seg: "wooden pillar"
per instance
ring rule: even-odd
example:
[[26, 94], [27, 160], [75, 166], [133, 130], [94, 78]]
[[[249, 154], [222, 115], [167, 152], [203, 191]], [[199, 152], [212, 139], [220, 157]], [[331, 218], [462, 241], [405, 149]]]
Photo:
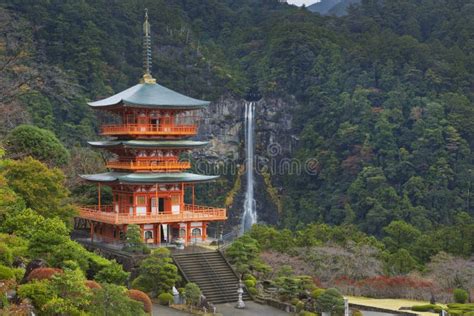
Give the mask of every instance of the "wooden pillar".
[[187, 222], [186, 225], [186, 245], [189, 243], [187, 242], [191, 242], [191, 222]]
[[[156, 184], [155, 187], [155, 204], [156, 214], [160, 213], [159, 212], [159, 208], [158, 210], [159, 205], [158, 200], [158, 184]], [[153, 205], [152, 206], [153, 208]]]
[[181, 199], [180, 203], [181, 205], [180, 209], [183, 213], [184, 211], [184, 203], [185, 191], [185, 187], [184, 183], [181, 183]]
[[144, 237], [144, 225], [142, 224], [139, 225], [141, 234], [142, 241], [146, 242], [145, 241]]
[[205, 241], [207, 237], [207, 222], [203, 222], [202, 225], [201, 233], [202, 241]]

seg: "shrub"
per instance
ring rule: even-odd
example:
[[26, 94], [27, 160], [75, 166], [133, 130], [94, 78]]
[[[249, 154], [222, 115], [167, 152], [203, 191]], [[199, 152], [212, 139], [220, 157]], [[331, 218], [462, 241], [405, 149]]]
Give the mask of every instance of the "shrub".
[[304, 308], [305, 305], [303, 301], [298, 301], [296, 305], [295, 304], [296, 310], [296, 312], [301, 312]]
[[300, 300], [297, 298], [292, 298], [290, 301], [291, 305], [296, 305]]
[[337, 289], [331, 288], [325, 291], [316, 300], [318, 311], [325, 312], [338, 313], [343, 312], [344, 308], [344, 301], [342, 296]]
[[21, 285], [18, 287], [17, 292], [19, 298], [23, 299], [27, 298], [31, 299], [33, 303], [36, 308], [41, 309], [47, 302], [53, 298], [55, 294], [49, 285], [50, 281], [46, 280], [34, 280], [33, 282]]
[[474, 303], [468, 303], [464, 304], [460, 303], [450, 303], [452, 304], [447, 304], [448, 308], [457, 309], [470, 309], [474, 310]]
[[299, 314], [299, 316], [317, 316], [317, 314], [312, 312], [306, 311], [301, 311]]
[[453, 311], [461, 311], [465, 313], [466, 312], [473, 312], [474, 310], [474, 303], [460, 304], [462, 303], [453, 303], [447, 305], [449, 310], [448, 310], [450, 314], [452, 310]]
[[[142, 302], [143, 304], [144, 311], [148, 313], [151, 313], [152, 309], [152, 304], [151, 300], [147, 294], [141, 291], [132, 289], [127, 291], [127, 295], [132, 299], [136, 301]], [[170, 294], [168, 293], [162, 293], [165, 294]]]
[[122, 266], [114, 260], [109, 265], [105, 267], [96, 274], [95, 277], [96, 280], [102, 283], [111, 283], [119, 285], [124, 285], [128, 278], [130, 273], [123, 270]]
[[12, 270], [15, 276], [15, 278], [18, 282], [19, 281], [23, 278], [25, 273], [25, 269], [21, 268], [13, 268]]
[[193, 305], [197, 305], [200, 303], [201, 291], [197, 284], [190, 282], [186, 284], [185, 289], [185, 296], [188, 304]]
[[91, 289], [100, 289], [102, 288], [100, 284], [92, 280], [86, 280], [85, 283], [86, 286]]
[[173, 302], [173, 295], [169, 293], [161, 293], [158, 297], [158, 299], [161, 305], [170, 305], [171, 302]]
[[257, 279], [251, 274], [248, 273], [244, 275], [243, 279], [244, 281], [251, 280], [255, 281], [256, 283]]
[[442, 309], [442, 307], [438, 305], [434, 304], [427, 304], [423, 305], [416, 305], [411, 307], [411, 310], [421, 312], [426, 312], [431, 311], [440, 312]]
[[244, 283], [247, 288], [255, 287], [256, 285], [256, 281], [252, 280], [245, 280]]
[[463, 304], [467, 302], [469, 296], [468, 292], [463, 289], [458, 289], [460, 288], [456, 289], [453, 292], [454, 301], [457, 303], [459, 303]]
[[15, 275], [13, 269], [10, 268], [2, 265], [0, 265], [0, 280], [2, 280], [15, 279]]
[[318, 288], [316, 289], [311, 292], [311, 296], [313, 299], [317, 299], [319, 296], [325, 292], [325, 289]]
[[256, 288], [254, 287], [249, 287], [251, 288], [247, 288], [247, 290], [251, 296], [254, 296], [258, 294], [258, 292]]
[[13, 254], [11, 249], [7, 246], [3, 244], [0, 244], [0, 264], [6, 265], [7, 266], [11, 266], [13, 262]]
[[87, 271], [90, 276], [95, 278], [95, 275], [104, 269], [105, 269], [111, 265], [111, 261], [97, 254], [92, 252], [84, 251], [83, 254], [87, 259], [88, 271]]
[[53, 268], [37, 268], [33, 270], [32, 270], [28, 276], [27, 279], [28, 281], [37, 280], [51, 279], [52, 276], [63, 272], [61, 269]]

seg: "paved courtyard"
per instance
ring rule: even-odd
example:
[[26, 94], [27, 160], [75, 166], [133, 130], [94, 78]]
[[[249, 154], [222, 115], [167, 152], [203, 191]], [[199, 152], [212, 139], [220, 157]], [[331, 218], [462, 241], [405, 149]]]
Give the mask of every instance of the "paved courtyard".
[[245, 309], [235, 309], [235, 303], [218, 304], [217, 307], [218, 311], [225, 316], [252, 316], [256, 315], [261, 316], [277, 316], [284, 315], [286, 316], [291, 315], [285, 312], [267, 305], [263, 305], [256, 303], [252, 301], [245, 301], [246, 307]]
[[[217, 304], [217, 312], [225, 316], [256, 316], [254, 315], [263, 316], [287, 316], [291, 315], [275, 308], [265, 305], [258, 304], [252, 301], [246, 301], [246, 309], [242, 309], [242, 310], [234, 308], [235, 304], [236, 303]], [[191, 314], [179, 311], [163, 306], [154, 303], [153, 308], [153, 316], [180, 316], [193, 315]]]

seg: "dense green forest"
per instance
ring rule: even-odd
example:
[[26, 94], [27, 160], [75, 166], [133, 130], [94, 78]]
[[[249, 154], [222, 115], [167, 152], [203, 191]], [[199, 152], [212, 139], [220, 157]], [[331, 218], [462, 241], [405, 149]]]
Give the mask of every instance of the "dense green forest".
[[95, 136], [96, 120], [93, 113], [87, 109], [86, 100], [105, 96], [134, 84], [141, 75], [141, 23], [144, 7], [148, 7], [152, 25], [154, 52], [154, 74], [162, 84], [193, 96], [213, 100], [222, 95], [244, 96], [250, 88], [258, 88], [264, 96], [295, 97], [300, 106], [294, 109], [296, 132], [300, 140], [294, 156], [300, 159], [316, 157], [319, 163], [319, 175], [274, 176], [272, 181], [282, 188], [283, 211], [280, 221], [283, 227], [299, 227], [307, 223], [354, 224], [369, 234], [383, 235], [382, 228], [394, 220], [402, 220], [424, 231], [443, 225], [454, 225], [456, 215], [463, 211], [473, 216], [472, 182], [474, 125], [473, 89], [474, 79], [474, 3], [470, 0], [385, 1], [365, 0], [342, 17], [325, 17], [275, 0], [203, 1], [85, 1], [6, 1], [1, 5], [2, 25], [2, 106], [6, 109], [1, 131], [3, 135], [20, 123], [30, 123], [54, 132], [72, 153], [71, 164], [80, 160], [82, 169], [91, 169], [83, 161], [95, 164], [99, 159], [80, 147]]
[[[473, 289], [474, 219], [473, 191], [474, 167], [474, 0], [362, 0], [358, 6], [350, 6], [343, 17], [324, 16], [274, 0], [176, 0], [116, 1], [4, 0], [0, 6], [0, 279], [9, 279], [0, 290], [18, 289], [19, 298], [29, 298], [41, 313], [102, 313], [101, 308], [115, 308], [117, 313], [140, 314], [151, 304], [146, 294], [125, 289], [126, 282], [158, 299], [181, 279], [166, 250], [156, 251], [146, 259], [133, 280], [120, 265], [89, 251], [69, 238], [75, 203], [95, 203], [96, 189], [80, 182], [76, 174], [104, 170], [103, 157], [86, 147], [86, 140], [97, 139], [98, 119], [85, 102], [110, 95], [136, 83], [142, 74], [142, 21], [144, 8], [148, 8], [152, 28], [153, 74], [161, 84], [194, 97], [211, 100], [245, 98], [249, 91], [257, 91], [265, 98], [292, 99], [297, 106], [291, 109], [297, 145], [291, 157], [302, 161], [317, 158], [317, 174], [272, 175], [268, 180], [281, 204], [277, 228], [257, 225], [228, 248], [227, 255], [238, 271], [245, 274], [246, 287], [257, 291], [256, 281], [267, 279], [291, 301], [310, 284], [315, 300], [320, 287], [334, 286], [346, 294], [427, 299], [434, 294], [449, 302], [454, 288]], [[200, 187], [199, 196], [222, 203], [235, 180], [226, 174], [222, 183]], [[42, 259], [42, 274], [24, 281], [25, 265]], [[143, 252], [145, 247], [127, 235], [128, 244]], [[111, 195], [105, 188], [104, 201]]]

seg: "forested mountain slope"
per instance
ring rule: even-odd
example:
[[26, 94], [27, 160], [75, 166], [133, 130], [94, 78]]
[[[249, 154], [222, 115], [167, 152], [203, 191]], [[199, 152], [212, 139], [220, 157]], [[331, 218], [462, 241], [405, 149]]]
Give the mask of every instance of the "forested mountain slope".
[[9, 90], [13, 95], [2, 96], [2, 107], [8, 108], [10, 114], [1, 119], [12, 126], [26, 121], [53, 131], [70, 147], [94, 138], [95, 119], [84, 101], [111, 94], [135, 83], [141, 75], [141, 24], [144, 7], [148, 7], [152, 25], [154, 53], [154, 74], [160, 83], [191, 96], [214, 100], [223, 95], [244, 96], [250, 88], [258, 89], [263, 96], [294, 97], [300, 105], [292, 110], [299, 141], [293, 157], [303, 160], [315, 157], [318, 161], [318, 175], [274, 175], [271, 180], [278, 189], [283, 205], [280, 221], [282, 226], [295, 227], [315, 220], [332, 224], [355, 223], [368, 233], [377, 234], [394, 219], [404, 220], [424, 230], [439, 225], [451, 224], [456, 214], [464, 210], [472, 215], [474, 211], [472, 195], [474, 130], [474, 2], [470, 0], [385, 1], [365, 0], [343, 17], [325, 17], [273, 0], [242, 0], [122, 1], [4, 1], [1, 9], [2, 47], [2, 94]]

